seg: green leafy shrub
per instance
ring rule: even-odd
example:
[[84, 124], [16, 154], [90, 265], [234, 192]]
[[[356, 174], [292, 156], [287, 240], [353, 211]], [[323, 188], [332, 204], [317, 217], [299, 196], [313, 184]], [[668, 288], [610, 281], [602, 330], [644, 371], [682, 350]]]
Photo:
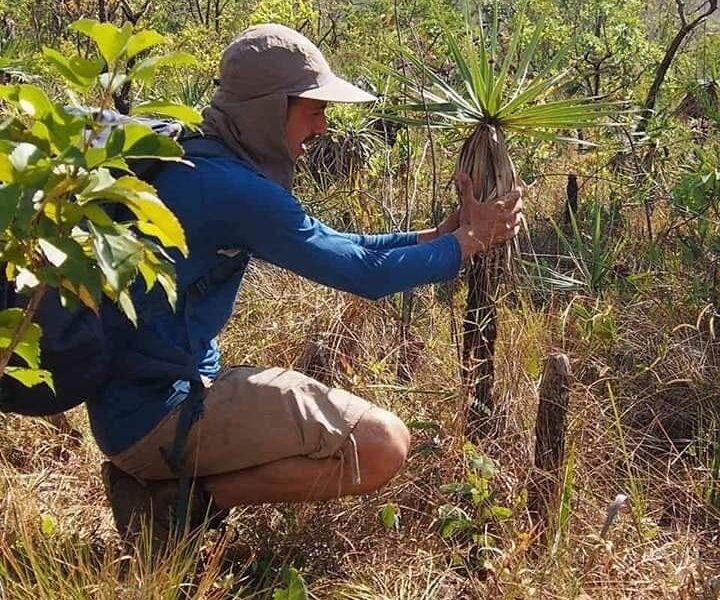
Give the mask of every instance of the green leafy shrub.
[[[21, 83], [0, 86], [4, 118], [0, 126], [0, 255], [8, 281], [28, 297], [27, 308], [0, 312], [0, 371], [31, 385], [49, 379], [49, 375], [39, 370], [39, 327], [31, 323], [34, 311], [48, 289], [56, 289], [67, 308], [82, 305], [97, 312], [104, 296], [116, 303], [134, 323], [137, 316], [128, 290], [139, 274], [149, 290], [159, 283], [171, 304], [175, 302], [175, 277], [172, 262], [164, 247], [188, 253], [182, 226], [157, 195], [154, 187], [135, 176], [131, 168], [133, 159], [181, 160], [183, 150], [173, 139], [156, 133], [150, 126], [131, 119], [119, 119], [110, 125], [103, 123], [103, 113], [112, 106], [114, 92], [130, 81], [142, 91], [152, 82], [157, 68], [192, 63], [193, 59], [185, 53], [149, 54], [150, 50], [165, 42], [165, 38], [153, 30], [134, 31], [129, 23], [121, 28], [84, 18], [71, 26], [72, 30], [92, 40], [98, 52], [89, 56], [70, 56], [47, 47], [42, 50], [47, 61], [66, 81], [69, 105], [52, 99], [38, 86]], [[135, 115], [162, 115], [192, 125], [200, 122], [199, 114], [187, 106], [154, 100], [135, 105]], [[97, 108], [88, 110], [81, 103], [81, 96], [99, 99]], [[19, 356], [27, 367], [7, 367], [12, 352]], [[114, 217], [117, 206], [124, 207], [132, 217], [121, 221]]]

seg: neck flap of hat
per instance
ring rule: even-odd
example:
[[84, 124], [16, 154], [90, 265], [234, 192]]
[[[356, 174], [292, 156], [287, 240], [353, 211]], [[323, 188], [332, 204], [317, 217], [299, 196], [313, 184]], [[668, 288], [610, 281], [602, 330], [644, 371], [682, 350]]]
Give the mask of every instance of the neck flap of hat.
[[292, 186], [294, 174], [294, 163], [288, 151], [286, 133], [287, 97], [322, 85], [333, 76], [329, 66], [316, 46], [300, 33], [281, 25], [265, 24], [251, 27], [239, 35], [225, 50], [220, 67], [221, 80], [210, 107], [203, 112], [205, 133], [220, 137], [230, 149], [266, 176], [289, 190]]
[[286, 122], [287, 114], [287, 96], [283, 94], [274, 94], [246, 100], [238, 100], [233, 94], [226, 91], [222, 86], [215, 93], [210, 107], [204, 109], [202, 130], [205, 134], [217, 136], [240, 158], [256, 170], [289, 191], [292, 189], [295, 166], [287, 146]]

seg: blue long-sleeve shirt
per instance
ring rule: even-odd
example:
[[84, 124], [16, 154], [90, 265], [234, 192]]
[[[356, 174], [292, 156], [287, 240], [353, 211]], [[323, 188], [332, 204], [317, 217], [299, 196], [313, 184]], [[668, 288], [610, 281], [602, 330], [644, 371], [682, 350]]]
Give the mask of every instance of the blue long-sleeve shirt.
[[171, 308], [161, 289], [154, 289], [147, 295], [141, 282], [136, 285], [132, 294], [138, 315], [137, 329], [113, 306], [103, 307], [103, 326], [112, 353], [110, 373], [97, 399], [87, 405], [97, 444], [108, 455], [120, 453], [149, 433], [155, 425], [188, 395], [182, 374], [189, 370], [213, 379], [220, 372], [220, 359], [215, 338], [230, 317], [246, 263], [228, 278], [211, 284], [202, 296], [192, 293], [194, 283], [238, 251], [288, 269], [311, 280], [370, 299], [375, 299], [423, 284], [451, 279], [457, 275], [461, 262], [459, 243], [450, 234], [420, 245], [414, 233], [364, 235], [341, 233], [307, 215], [293, 195], [245, 165], [218, 142], [204, 139], [195, 151], [191, 142], [185, 148], [195, 167], [177, 164], [166, 165], [153, 181], [161, 197], [183, 224], [189, 251], [187, 259], [175, 254], [178, 296], [176, 311]]

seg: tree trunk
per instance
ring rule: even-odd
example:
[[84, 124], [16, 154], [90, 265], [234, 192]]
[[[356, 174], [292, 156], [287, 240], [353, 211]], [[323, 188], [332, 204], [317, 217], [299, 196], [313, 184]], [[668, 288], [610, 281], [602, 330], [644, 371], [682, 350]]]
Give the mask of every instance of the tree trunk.
[[654, 79], [643, 106], [641, 117], [636, 127], [636, 133], [644, 133], [654, 109], [660, 89], [675, 56], [680, 47], [688, 35], [708, 18], [718, 8], [718, 0], [709, 0], [707, 9], [692, 21], [688, 22], [684, 11], [684, 2], [677, 0], [679, 17], [681, 21], [681, 27], [666, 50], [663, 58], [656, 71]]
[[463, 331], [463, 364], [469, 402], [467, 420], [469, 436], [475, 440], [489, 435], [491, 418], [494, 407], [493, 391], [494, 387], [494, 364], [495, 344], [497, 336], [497, 314], [495, 302], [499, 285], [499, 273], [495, 273], [495, 257], [491, 256], [474, 258], [468, 273], [468, 290]]
[[[469, 436], [473, 439], [478, 439], [489, 434], [490, 419], [494, 405], [493, 395], [495, 342], [497, 337], [496, 304], [503, 273], [509, 262], [509, 244], [505, 248], [492, 251], [473, 260], [468, 273], [468, 291], [463, 332], [463, 365], [464, 383], [468, 396], [468, 405], [466, 422]], [[510, 192], [516, 184], [516, 173], [506, 147], [503, 131], [491, 125], [480, 125], [466, 141], [460, 153], [455, 171], [467, 173], [471, 177], [475, 198], [481, 201], [488, 201]]]
[[560, 353], [552, 353], [546, 360], [539, 393], [539, 401], [535, 432], [536, 437], [534, 463], [535, 467], [529, 488], [528, 509], [534, 521], [541, 525], [548, 522], [550, 516], [556, 508], [561, 488], [562, 473], [565, 453], [565, 438], [569, 400], [570, 364], [567, 356]]
[[571, 216], [577, 219], [578, 203], [578, 190], [577, 175], [574, 173], [569, 173], [566, 190], [565, 222], [566, 226], [571, 224]]

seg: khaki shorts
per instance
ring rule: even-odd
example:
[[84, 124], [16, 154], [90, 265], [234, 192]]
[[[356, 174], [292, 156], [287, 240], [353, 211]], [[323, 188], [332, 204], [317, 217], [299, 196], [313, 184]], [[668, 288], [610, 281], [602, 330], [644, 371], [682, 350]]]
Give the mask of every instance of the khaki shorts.
[[[279, 368], [264, 369], [249, 367], [235, 367], [222, 373], [209, 388], [204, 404], [203, 416], [191, 427], [185, 447], [184, 467], [199, 477], [244, 469], [291, 457], [303, 456], [316, 459], [339, 458], [349, 453], [353, 475], [358, 474], [357, 453], [352, 431], [360, 419], [374, 405], [348, 392], [327, 386], [298, 372]], [[109, 458], [121, 469], [143, 479], [172, 479], [173, 474], [163, 457], [160, 448], [172, 449], [179, 412], [177, 408], [170, 413], [145, 437], [125, 451]]]

